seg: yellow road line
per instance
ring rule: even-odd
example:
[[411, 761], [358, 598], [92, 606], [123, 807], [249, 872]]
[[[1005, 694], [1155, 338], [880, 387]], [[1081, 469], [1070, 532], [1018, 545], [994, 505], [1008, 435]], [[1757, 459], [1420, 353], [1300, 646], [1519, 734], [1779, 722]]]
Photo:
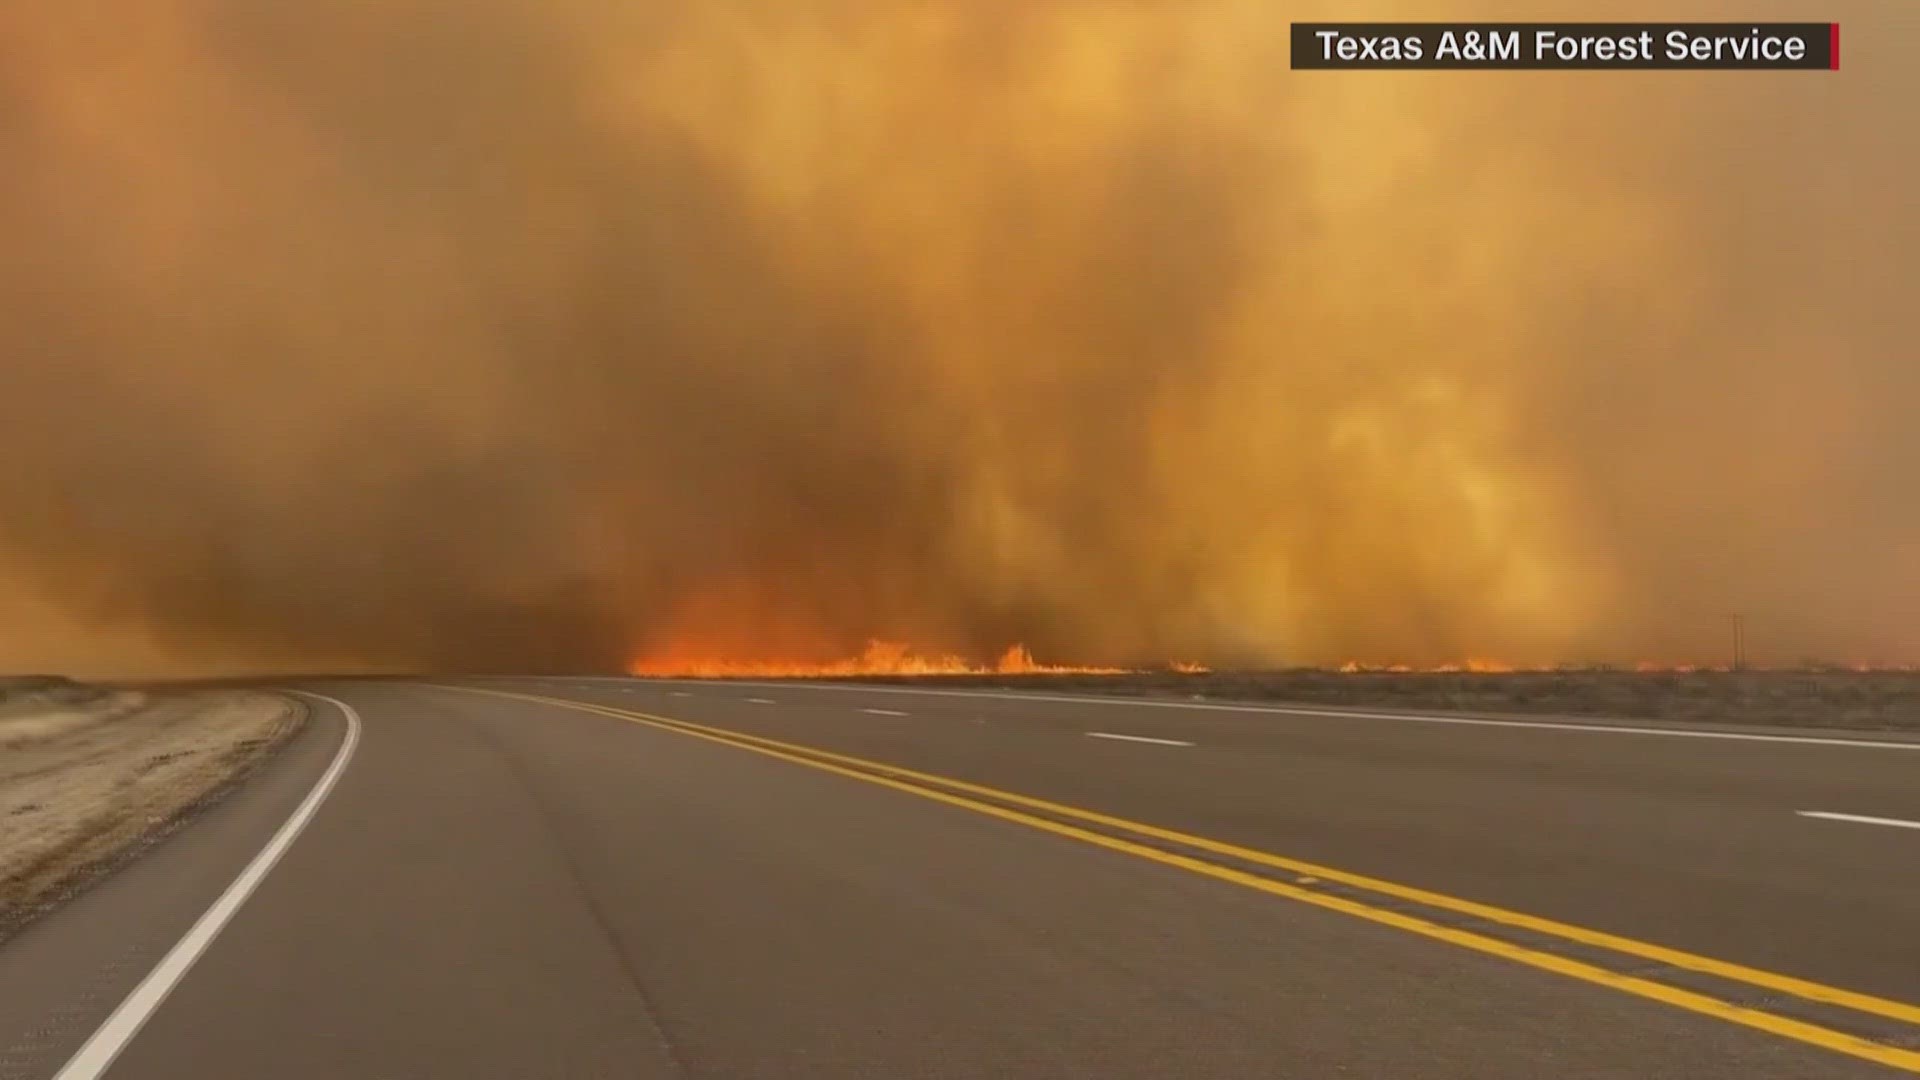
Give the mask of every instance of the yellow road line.
[[[1920, 1006], [1894, 1001], [1586, 928], [1215, 840], [951, 778], [772, 739], [616, 708], [609, 710], [626, 718], [676, 725], [766, 747], [800, 753], [865, 769], [878, 769], [923, 783], [994, 799], [1291, 872], [1337, 882], [1426, 905], [1606, 949], [1803, 998], [1920, 1026]], [[560, 699], [515, 696], [552, 702]]]
[[1339, 882], [1449, 910], [1783, 992], [1806, 999], [1920, 1024], [1920, 1007], [1845, 990], [1334, 869], [975, 784], [833, 752], [619, 708], [507, 691], [448, 687], [603, 715], [745, 750], [896, 790], [1384, 925], [1914, 1073], [1920, 1073], [1920, 1052], [1877, 1043], [1819, 1026], [1730, 1003], [1712, 997], [1337, 896], [1333, 896], [953, 793], [962, 791], [1301, 874]]

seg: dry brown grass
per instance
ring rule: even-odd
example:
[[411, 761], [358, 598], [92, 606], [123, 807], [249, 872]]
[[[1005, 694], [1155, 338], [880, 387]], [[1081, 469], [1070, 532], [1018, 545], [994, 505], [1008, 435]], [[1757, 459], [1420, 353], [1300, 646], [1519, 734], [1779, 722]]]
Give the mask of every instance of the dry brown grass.
[[302, 713], [284, 698], [254, 693], [145, 694], [132, 692], [53, 689], [52, 705], [44, 695], [26, 703], [0, 688], [0, 937], [68, 897], [107, 870], [179, 825], [295, 730]]

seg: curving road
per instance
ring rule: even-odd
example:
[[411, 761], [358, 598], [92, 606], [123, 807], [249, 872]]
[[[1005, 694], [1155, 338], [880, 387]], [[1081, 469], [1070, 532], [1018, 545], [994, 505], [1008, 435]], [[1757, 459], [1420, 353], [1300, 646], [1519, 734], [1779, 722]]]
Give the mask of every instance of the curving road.
[[1920, 1074], [1920, 741], [1814, 734], [1469, 720], [872, 687], [530, 678], [449, 684], [368, 680], [303, 686], [315, 722], [260, 774], [186, 830], [0, 949], [0, 1077], [9, 1078], [1053, 1077], [1516, 1077], [1869, 1077]]

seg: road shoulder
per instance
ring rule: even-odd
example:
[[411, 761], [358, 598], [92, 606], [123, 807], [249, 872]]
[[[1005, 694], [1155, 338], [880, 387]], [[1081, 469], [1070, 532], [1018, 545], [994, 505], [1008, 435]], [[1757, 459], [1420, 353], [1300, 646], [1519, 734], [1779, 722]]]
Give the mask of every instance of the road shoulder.
[[187, 807], [169, 822], [68, 902], [31, 921], [0, 946], [0, 1040], [0, 1080], [49, 1075], [85, 1039], [234, 879], [311, 789], [339, 747], [346, 731], [343, 719], [329, 709], [313, 706], [309, 718], [274, 751]]

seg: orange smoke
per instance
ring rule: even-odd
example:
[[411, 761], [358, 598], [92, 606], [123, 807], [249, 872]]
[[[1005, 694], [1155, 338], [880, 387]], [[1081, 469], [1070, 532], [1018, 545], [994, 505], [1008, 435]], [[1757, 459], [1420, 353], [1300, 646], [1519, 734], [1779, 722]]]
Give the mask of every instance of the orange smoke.
[[670, 647], [634, 660], [628, 667], [629, 674], [652, 677], [751, 678], [820, 678], [886, 675], [1076, 674], [1124, 674], [1123, 668], [1041, 664], [1024, 645], [1012, 645], [990, 664], [978, 664], [953, 654], [921, 653], [904, 644], [874, 640], [858, 656], [829, 661], [718, 658], [681, 647]]

